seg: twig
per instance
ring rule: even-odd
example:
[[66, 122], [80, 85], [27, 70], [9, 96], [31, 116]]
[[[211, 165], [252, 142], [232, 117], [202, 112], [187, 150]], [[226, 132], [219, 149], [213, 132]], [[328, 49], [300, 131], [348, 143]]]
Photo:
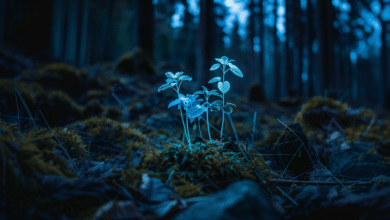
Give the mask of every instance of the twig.
[[234, 130], [235, 137], [237, 142], [239, 142], [239, 140], [234, 126], [231, 118], [230, 114], [228, 114], [229, 120], [232, 126], [233, 132]]
[[68, 158], [71, 163], [72, 163], [75, 168], [76, 168], [74, 161], [72, 159], [65, 148], [63, 146], [57, 137], [56, 133], [53, 131], [47, 122], [43, 115], [41, 111], [39, 109], [39, 111], [48, 127], [50, 130], [54, 135], [60, 146], [64, 151], [64, 152]]
[[254, 138], [255, 131], [256, 119], [257, 115], [257, 111], [255, 111], [253, 122], [252, 138], [252, 142], [255, 143]]
[[[286, 127], [300, 140], [302, 144], [297, 150], [294, 154], [292, 158], [287, 165], [285, 169], [279, 178], [280, 180], [286, 171], [288, 167], [294, 158], [297, 152], [299, 152], [302, 146], [304, 146], [304, 148], [309, 156], [311, 161], [312, 161], [313, 165], [314, 163], [314, 162], [311, 157], [310, 154], [304, 144], [304, 143], [296, 133], [290, 128], [278, 119], [277, 120]], [[276, 185], [277, 182], [276, 181], [273, 185], [273, 186]]]
[[329, 174], [340, 184], [344, 187], [346, 186], [336, 177], [321, 163], [318, 161], [316, 162]]
[[298, 204], [289, 196], [282, 190], [277, 186], [275, 187], [288, 199], [296, 206], [298, 206]]
[[20, 118], [18, 104], [16, 92], [15, 90], [15, 98], [17, 106], [18, 120], [18, 126], [20, 132]]
[[21, 95], [17, 88], [14, 86], [15, 91], [16, 89], [17, 94], [22, 102], [22, 103], [24, 106], [27, 112], [32, 120], [33, 123], [37, 131], [39, 131], [39, 130], [36, 124], [35, 125], [35, 121], [34, 121], [32, 116], [25, 102], [24, 101], [24, 100]]
[[[254, 171], [259, 180], [261, 181], [266, 188], [266, 189], [270, 194], [272, 197], [276, 197], [275, 196], [269, 188], [267, 183], [266, 182], [261, 176], [260, 174], [259, 176], [259, 172], [257, 168], [256, 169], [255, 171]], [[244, 156], [247, 162], [251, 164], [254, 161], [250, 161], [245, 153], [242, 151], [241, 144], [242, 143], [238, 142], [238, 146], [240, 151]], [[234, 124], [233, 124], [229, 113], [228, 115], [233, 129], [235, 132]], [[237, 136], [236, 134], [236, 139], [238, 140]]]
[[[324, 185], [328, 185], [332, 186], [341, 184], [338, 182], [319, 181], [308, 181], [290, 180], [271, 179], [268, 181], [272, 182], [276, 182], [280, 184], [286, 185], [293, 184], [312, 185], [318, 185], [316, 184]], [[361, 182], [351, 181], [347, 181], [343, 183], [346, 185], [359, 185], [369, 186], [374, 184], [376, 182], [374, 181]]]

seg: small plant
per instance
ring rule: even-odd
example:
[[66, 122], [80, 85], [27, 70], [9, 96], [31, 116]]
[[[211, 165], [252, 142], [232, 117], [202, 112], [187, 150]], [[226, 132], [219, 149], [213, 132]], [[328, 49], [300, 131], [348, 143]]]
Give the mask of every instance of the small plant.
[[[191, 95], [187, 95], [185, 96], [179, 92], [180, 86], [184, 80], [191, 81], [192, 78], [183, 74], [183, 72], [178, 72], [174, 74], [168, 71], [165, 75], [168, 77], [165, 84], [161, 85], [157, 92], [159, 92], [168, 88], [172, 88], [176, 91], [178, 98], [169, 103], [168, 108], [177, 105], [180, 112], [183, 125], [184, 134], [191, 149], [191, 141], [188, 124], [188, 119], [194, 120], [192, 119], [199, 118], [205, 111], [207, 115], [207, 122], [209, 138], [211, 142], [211, 138], [209, 124], [208, 110], [215, 111], [222, 110], [221, 142], [222, 142], [224, 118], [224, 113], [228, 114], [232, 113], [234, 104], [230, 103], [225, 104], [224, 95], [230, 88], [229, 82], [225, 80], [225, 73], [229, 70], [238, 76], [243, 77], [242, 73], [239, 68], [232, 64], [234, 60], [230, 60], [225, 56], [215, 59], [220, 63], [212, 65], [210, 69], [212, 71], [221, 68], [223, 72], [223, 77], [221, 82], [221, 77], [216, 77], [210, 80], [208, 83], [213, 83], [218, 82], [218, 89], [221, 91], [222, 95], [215, 90], [207, 90], [207, 88], [203, 86], [203, 91], [198, 91]], [[222, 100], [217, 100], [210, 104], [208, 100], [211, 95], [221, 96]], [[200, 103], [204, 100], [196, 98], [201, 94], [203, 94], [206, 100], [204, 103]], [[186, 111], [186, 123], [184, 123], [182, 108]], [[196, 128], [195, 124], [194, 128]]]
[[[182, 82], [186, 80], [191, 82], [192, 78], [183, 74], [183, 72], [177, 72], [175, 75], [171, 72], [167, 72], [165, 75], [168, 77], [165, 84], [164, 84], [158, 89], [158, 93], [159, 92], [168, 88], [174, 89], [178, 95], [178, 99], [172, 101], [168, 106], [168, 108], [177, 105], [180, 112], [183, 125], [184, 134], [191, 149], [191, 145], [190, 136], [188, 125], [188, 118], [192, 119], [200, 116], [207, 108], [200, 104], [203, 100], [197, 100], [198, 95], [189, 95], [185, 96], [179, 92]], [[187, 113], [186, 116], [186, 125], [184, 122], [182, 111], [182, 106]]]
[[[212, 71], [216, 70], [219, 68], [221, 68], [223, 72], [223, 77], [221, 82], [221, 77], [215, 77], [211, 79], [208, 83], [213, 83], [218, 82], [218, 89], [221, 91], [222, 95], [222, 116], [221, 137], [221, 142], [222, 140], [223, 133], [224, 117], [224, 113], [228, 114], [232, 113], [233, 109], [232, 106], [236, 106], [235, 105], [231, 103], [226, 103], [225, 105], [224, 95], [230, 88], [230, 83], [227, 81], [225, 81], [225, 75], [228, 70], [229, 70], [236, 75], [240, 77], [243, 77], [243, 75], [239, 68], [230, 62], [232, 62], [235, 60], [228, 60], [228, 57], [224, 56], [219, 59], [219, 58], [214, 59], [220, 63], [218, 63], [213, 65], [210, 69]], [[225, 68], [228, 67], [228, 69]]]
[[209, 121], [208, 110], [215, 111], [220, 110], [221, 106], [222, 106], [222, 102], [221, 100], [217, 100], [212, 103], [209, 103], [208, 100], [211, 95], [215, 95], [218, 96], [222, 98], [222, 95], [218, 93], [215, 89], [208, 91], [208, 89], [206, 87], [202, 86], [203, 87], [203, 91], [198, 91], [193, 94], [203, 94], [206, 100], [206, 102], [204, 103], [207, 107], [206, 114], [207, 121], [208, 133], [210, 141], [211, 143], [211, 139]]

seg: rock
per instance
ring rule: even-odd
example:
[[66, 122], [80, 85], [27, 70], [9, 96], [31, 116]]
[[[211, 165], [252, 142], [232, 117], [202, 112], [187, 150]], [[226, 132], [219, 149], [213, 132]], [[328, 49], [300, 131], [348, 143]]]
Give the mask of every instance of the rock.
[[272, 219], [281, 219], [281, 218], [266, 196], [256, 182], [249, 180], [244, 180], [240, 181], [237, 181], [231, 184], [224, 189], [217, 192], [210, 196], [208, 200], [194, 204], [185, 211], [175, 216], [174, 220], [182, 220], [184, 219], [189, 220], [193, 219], [199, 220], [203, 219], [224, 220], [246, 219], [247, 220], [254, 219], [252, 220]]

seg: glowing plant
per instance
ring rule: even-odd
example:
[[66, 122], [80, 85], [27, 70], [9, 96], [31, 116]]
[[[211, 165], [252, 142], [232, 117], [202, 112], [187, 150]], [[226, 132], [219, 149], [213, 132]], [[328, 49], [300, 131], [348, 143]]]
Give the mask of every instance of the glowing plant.
[[209, 103], [208, 100], [211, 95], [215, 95], [221, 97], [222, 99], [222, 95], [218, 93], [215, 89], [208, 91], [208, 89], [206, 87], [202, 86], [203, 87], [203, 91], [198, 91], [193, 94], [203, 94], [206, 100], [206, 102], [204, 103], [207, 107], [206, 113], [207, 121], [208, 132], [210, 143], [211, 141], [211, 139], [209, 121], [208, 110], [215, 111], [220, 110], [220, 109], [222, 105], [222, 101], [220, 100], [214, 101], [213, 103]]
[[[178, 95], [178, 99], [176, 99], [169, 103], [168, 108], [177, 105], [180, 112], [183, 125], [184, 134], [191, 149], [191, 142], [189, 130], [188, 125], [188, 118], [192, 119], [200, 116], [203, 112], [207, 110], [205, 106], [200, 104], [203, 99], [197, 100], [198, 95], [186, 95], [180, 94], [179, 90], [181, 85], [184, 80], [191, 81], [192, 78], [183, 74], [183, 72], [178, 72], [174, 75], [172, 72], [168, 72], [165, 74], [168, 78], [165, 84], [161, 86], [158, 90], [159, 92], [168, 88], [174, 89]], [[182, 106], [187, 113], [186, 116], [186, 125], [184, 122], [182, 111]]]
[[[179, 92], [180, 86], [184, 80], [191, 81], [192, 78], [183, 74], [183, 72], [178, 72], [174, 75], [171, 71], [164, 74], [168, 77], [165, 83], [157, 90], [159, 92], [168, 88], [172, 88], [176, 91], [178, 98], [169, 103], [168, 108], [177, 105], [180, 112], [183, 125], [184, 134], [191, 149], [191, 141], [188, 124], [188, 119], [191, 119], [192, 122], [194, 118], [199, 118], [205, 111], [207, 115], [207, 122], [209, 138], [211, 142], [208, 113], [209, 107], [211, 111], [222, 110], [221, 142], [222, 142], [224, 118], [224, 113], [228, 114], [232, 113], [234, 104], [230, 103], [225, 103], [224, 94], [230, 89], [230, 85], [228, 81], [225, 81], [225, 73], [229, 70], [239, 77], [243, 77], [242, 73], [237, 66], [231, 64], [235, 60], [230, 60], [225, 56], [216, 59], [219, 63], [212, 65], [211, 71], [221, 68], [223, 72], [223, 77], [221, 82], [221, 77], [216, 77], [210, 80], [208, 83], [218, 82], [218, 89], [221, 91], [222, 95], [215, 90], [208, 91], [206, 87], [202, 86], [204, 91], [198, 91], [191, 95], [187, 95], [185, 96]], [[208, 100], [211, 95], [221, 96], [222, 100], [217, 100], [210, 104]], [[206, 100], [203, 104], [201, 99], [197, 99], [199, 94], [203, 94]], [[182, 108], [186, 111], [186, 123], [184, 123]], [[193, 128], [197, 128], [195, 124]]]
[[229, 70], [236, 75], [240, 77], [243, 77], [243, 75], [239, 68], [230, 62], [232, 62], [235, 60], [228, 60], [228, 57], [224, 56], [219, 59], [219, 58], [214, 59], [219, 62], [219, 63], [212, 65], [210, 69], [212, 71], [216, 70], [219, 68], [221, 68], [223, 72], [223, 77], [221, 82], [221, 77], [215, 77], [211, 79], [208, 83], [213, 83], [218, 82], [218, 89], [221, 91], [222, 95], [222, 116], [221, 137], [221, 142], [222, 140], [223, 133], [224, 117], [224, 113], [228, 114], [232, 113], [233, 109], [232, 106], [236, 106], [235, 105], [231, 103], [226, 103], [225, 105], [224, 95], [230, 88], [230, 83], [227, 81], [225, 81], [225, 75], [228, 70]]

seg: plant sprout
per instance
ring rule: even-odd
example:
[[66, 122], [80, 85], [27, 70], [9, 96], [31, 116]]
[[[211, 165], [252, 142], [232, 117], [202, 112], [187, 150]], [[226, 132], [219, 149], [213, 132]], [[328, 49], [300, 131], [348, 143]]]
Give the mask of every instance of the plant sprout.
[[[180, 112], [183, 125], [184, 134], [191, 149], [191, 142], [189, 130], [188, 125], [188, 118], [192, 119], [198, 117], [202, 114], [207, 110], [203, 103], [201, 106], [202, 99], [197, 100], [198, 95], [194, 94], [192, 95], [188, 95], [184, 96], [184, 95], [179, 93], [179, 91], [181, 84], [184, 80], [191, 81], [192, 78], [183, 74], [183, 72], [177, 72], [175, 75], [171, 72], [167, 72], [166, 75], [169, 78], [166, 80], [166, 84], [164, 84], [158, 89], [158, 93], [159, 92], [168, 88], [172, 88], [176, 91], [178, 95], [178, 99], [176, 99], [169, 103], [168, 108], [177, 105]], [[186, 112], [186, 124], [184, 121], [182, 111], [182, 106]], [[176, 88], [173, 87], [176, 86]]]
[[221, 137], [221, 142], [222, 140], [223, 133], [224, 117], [224, 113], [228, 114], [232, 113], [233, 109], [232, 106], [236, 106], [234, 104], [230, 103], [226, 103], [226, 106], [225, 104], [224, 95], [230, 88], [230, 83], [227, 81], [225, 81], [225, 75], [228, 70], [229, 70], [236, 75], [240, 77], [243, 77], [243, 75], [239, 68], [230, 62], [232, 62], [235, 60], [228, 60], [228, 57], [224, 56], [220, 58], [216, 58], [215, 60], [219, 62], [219, 63], [212, 65], [210, 69], [212, 71], [216, 70], [219, 68], [221, 68], [223, 72], [223, 77], [221, 82], [221, 77], [215, 77], [211, 79], [208, 83], [213, 83], [218, 82], [218, 89], [221, 91], [222, 95], [222, 116]]
[[203, 87], [203, 91], [198, 91], [193, 94], [203, 94], [206, 100], [207, 101], [203, 104], [207, 105], [207, 109], [206, 114], [207, 121], [208, 133], [210, 141], [211, 143], [211, 138], [209, 122], [208, 109], [215, 110], [220, 110], [220, 109], [222, 105], [222, 101], [220, 100], [214, 101], [213, 103], [209, 103], [208, 100], [211, 95], [215, 95], [221, 97], [222, 99], [222, 95], [217, 92], [218, 91], [214, 89], [209, 91], [206, 87], [202, 86]]

